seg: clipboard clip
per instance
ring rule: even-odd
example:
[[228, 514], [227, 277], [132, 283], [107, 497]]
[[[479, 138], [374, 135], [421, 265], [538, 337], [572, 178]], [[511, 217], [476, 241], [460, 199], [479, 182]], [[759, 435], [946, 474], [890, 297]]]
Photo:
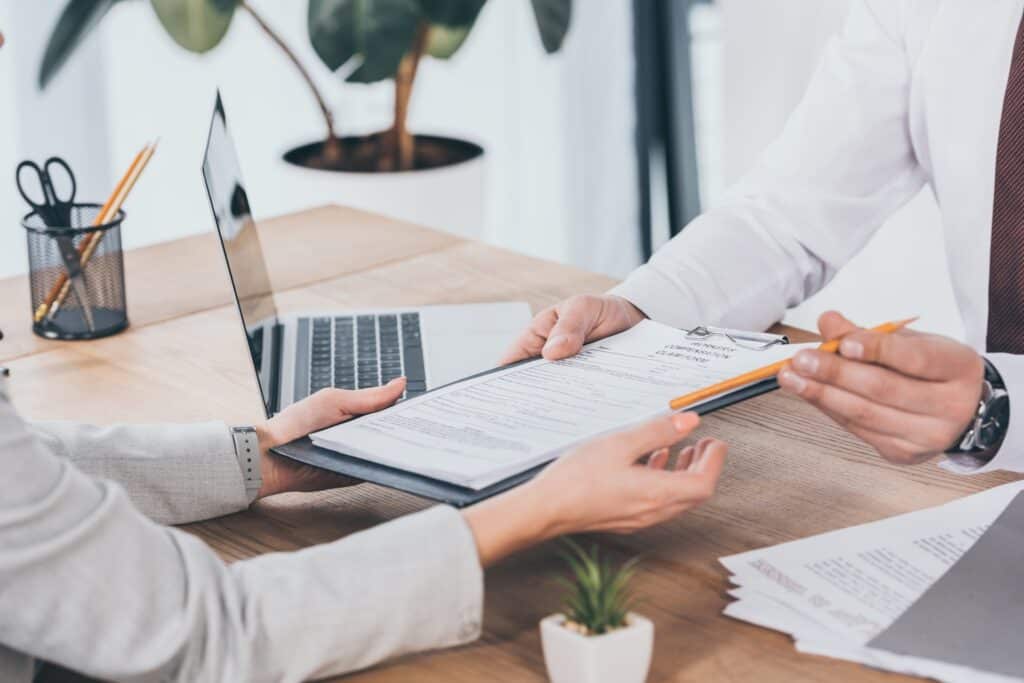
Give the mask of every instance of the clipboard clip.
[[755, 351], [762, 351], [777, 345], [786, 345], [790, 343], [789, 338], [784, 335], [735, 330], [710, 326], [701, 325], [685, 331], [688, 339], [707, 339], [713, 337], [724, 337], [738, 347]]

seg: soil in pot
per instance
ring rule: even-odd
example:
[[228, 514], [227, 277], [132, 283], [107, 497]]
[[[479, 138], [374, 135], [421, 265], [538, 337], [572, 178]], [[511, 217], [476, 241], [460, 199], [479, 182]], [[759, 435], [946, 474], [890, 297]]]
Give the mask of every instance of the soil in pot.
[[[340, 138], [341, 154], [338, 160], [329, 160], [324, 157], [324, 141], [309, 144], [294, 148], [284, 154], [285, 161], [297, 166], [319, 170], [362, 173], [383, 173], [392, 172], [394, 167], [380, 160], [393, 158], [393, 138], [385, 132], [364, 136]], [[483, 149], [478, 145], [462, 140], [437, 136], [417, 135], [414, 139], [413, 171], [441, 168], [466, 162], [483, 155]]]

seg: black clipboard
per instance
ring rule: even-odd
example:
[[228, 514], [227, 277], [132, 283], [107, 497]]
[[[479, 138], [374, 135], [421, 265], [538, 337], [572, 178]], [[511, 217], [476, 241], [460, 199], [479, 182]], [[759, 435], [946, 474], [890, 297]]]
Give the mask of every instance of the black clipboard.
[[[314, 445], [309, 437], [305, 437], [272, 449], [274, 453], [296, 461], [360, 480], [409, 493], [413, 495], [460, 508], [474, 504], [517, 486], [531, 479], [549, 463], [543, 464], [517, 474], [480, 490], [467, 488], [407, 471], [375, 463]], [[747, 386], [701, 404], [693, 412], [704, 415], [778, 389], [778, 383], [774, 377]], [[505, 366], [474, 375], [445, 386], [449, 386], [506, 369], [513, 366]]]

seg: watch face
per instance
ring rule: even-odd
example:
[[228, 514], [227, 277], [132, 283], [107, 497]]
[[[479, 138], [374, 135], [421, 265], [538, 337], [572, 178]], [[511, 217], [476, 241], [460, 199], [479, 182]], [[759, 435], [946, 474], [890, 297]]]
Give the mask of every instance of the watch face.
[[1005, 435], [1009, 421], [1009, 397], [1004, 395], [996, 398], [988, 405], [986, 412], [986, 418], [978, 433], [978, 446], [986, 449], [997, 445]]

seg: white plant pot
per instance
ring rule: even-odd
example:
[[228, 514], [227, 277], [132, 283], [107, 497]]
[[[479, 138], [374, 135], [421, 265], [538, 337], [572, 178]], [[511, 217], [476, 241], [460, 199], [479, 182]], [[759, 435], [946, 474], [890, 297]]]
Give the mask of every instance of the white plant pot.
[[654, 627], [651, 621], [630, 612], [628, 626], [603, 635], [585, 636], [564, 628], [565, 615], [558, 614], [547, 617], [540, 622], [542, 645], [547, 672], [552, 683], [644, 683], [647, 677], [653, 650]]
[[463, 237], [480, 239], [484, 233], [485, 156], [482, 150], [478, 156], [456, 164], [431, 169], [386, 173], [372, 173], [320, 170], [299, 166], [281, 159], [280, 185], [277, 189], [286, 196], [290, 211], [332, 203], [358, 208], [446, 231]]

